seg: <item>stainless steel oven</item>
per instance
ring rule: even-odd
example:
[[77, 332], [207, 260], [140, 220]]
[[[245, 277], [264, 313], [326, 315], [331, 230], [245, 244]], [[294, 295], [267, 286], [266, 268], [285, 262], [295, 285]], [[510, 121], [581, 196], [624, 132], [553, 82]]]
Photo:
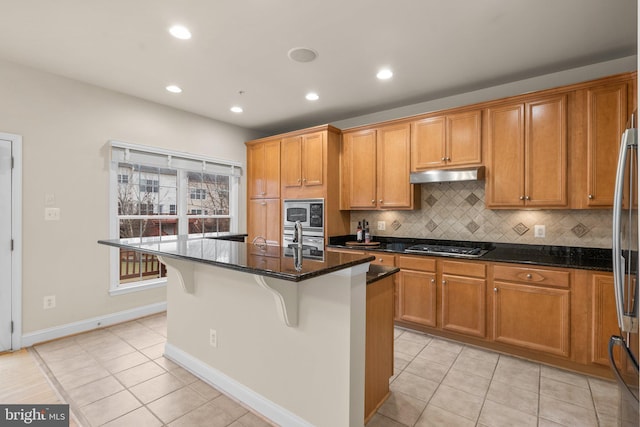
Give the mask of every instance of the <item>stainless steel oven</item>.
[[283, 203], [283, 222], [285, 235], [292, 235], [296, 221], [300, 222], [303, 228], [305, 236], [324, 237], [324, 199], [320, 198], [316, 199], [285, 199]]

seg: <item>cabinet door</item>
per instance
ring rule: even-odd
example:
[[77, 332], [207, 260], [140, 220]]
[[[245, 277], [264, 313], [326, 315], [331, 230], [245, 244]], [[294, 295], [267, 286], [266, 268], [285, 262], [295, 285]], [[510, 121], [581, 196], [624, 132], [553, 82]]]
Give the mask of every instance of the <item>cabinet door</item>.
[[620, 138], [625, 128], [627, 113], [627, 83], [618, 83], [609, 85], [592, 88], [587, 91], [587, 195], [586, 193], [588, 207], [611, 207], [613, 203], [613, 192], [615, 184], [615, 175], [617, 166]]
[[570, 323], [569, 319], [570, 295], [568, 289], [554, 289], [504, 282], [494, 281], [494, 307], [493, 320], [495, 341], [566, 357], [569, 356], [569, 342]]
[[323, 185], [324, 161], [325, 156], [324, 155], [325, 148], [324, 137], [324, 131], [302, 136], [302, 181], [304, 186], [319, 186]]
[[565, 94], [526, 103], [525, 170], [525, 197], [526, 205], [530, 207], [558, 207], [567, 206], [568, 201], [567, 194], [567, 99]]
[[448, 166], [460, 166], [481, 164], [481, 111], [471, 111], [473, 112], [460, 113], [447, 116], [447, 142], [446, 157]]
[[282, 234], [281, 229], [281, 204], [280, 199], [257, 199], [250, 200], [247, 218], [248, 238], [248, 242], [252, 242], [257, 237], [262, 237], [266, 239], [268, 244], [273, 245], [281, 245]]
[[488, 156], [487, 191], [486, 205], [490, 208], [519, 207], [524, 207], [524, 105], [518, 104], [487, 109]]
[[249, 145], [247, 148], [248, 194], [250, 198], [278, 198], [280, 195], [280, 140]]
[[[614, 290], [613, 274], [593, 274], [591, 279], [592, 293], [592, 335], [591, 362], [607, 366], [609, 365], [608, 348], [609, 338], [613, 335], [619, 335], [616, 310]], [[614, 356], [620, 364], [620, 347], [614, 346]]]
[[347, 196], [342, 198], [344, 204], [346, 202], [346, 209], [375, 209], [376, 205], [376, 130], [364, 130], [361, 131], [343, 134], [342, 161], [342, 177], [346, 182], [343, 183], [343, 187]]
[[412, 123], [411, 126], [411, 171], [419, 171], [432, 168], [437, 168], [442, 167], [445, 163], [446, 151], [445, 153], [446, 137], [446, 120], [444, 116], [423, 119]]
[[405, 208], [411, 208], [413, 200], [413, 186], [409, 183], [410, 165], [410, 124], [402, 124], [383, 127], [378, 129], [377, 142], [377, 184], [378, 208], [388, 209]]
[[283, 187], [302, 187], [302, 140], [300, 136], [283, 138], [281, 145], [281, 178]]
[[442, 274], [442, 329], [474, 336], [481, 337], [486, 337], [486, 280], [466, 277]]
[[398, 274], [399, 278], [398, 285], [398, 315], [399, 319], [420, 324], [427, 326], [436, 327], [436, 277], [434, 272], [425, 272], [409, 270], [401, 270]]

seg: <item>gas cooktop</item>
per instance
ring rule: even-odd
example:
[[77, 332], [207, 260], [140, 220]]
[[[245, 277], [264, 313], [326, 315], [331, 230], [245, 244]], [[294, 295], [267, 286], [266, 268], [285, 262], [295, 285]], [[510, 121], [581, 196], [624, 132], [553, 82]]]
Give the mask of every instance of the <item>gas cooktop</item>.
[[488, 251], [479, 247], [471, 247], [455, 246], [443, 245], [421, 244], [416, 244], [405, 249], [405, 252], [440, 255], [458, 257], [476, 258], [481, 256], [488, 252]]

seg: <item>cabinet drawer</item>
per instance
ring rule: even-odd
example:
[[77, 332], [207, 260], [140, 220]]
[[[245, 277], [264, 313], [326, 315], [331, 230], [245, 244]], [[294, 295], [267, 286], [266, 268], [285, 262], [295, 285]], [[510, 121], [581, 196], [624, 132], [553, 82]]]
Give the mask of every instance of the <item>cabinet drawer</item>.
[[498, 265], [494, 265], [494, 278], [502, 280], [517, 281], [530, 284], [554, 286], [559, 287], [569, 287], [570, 281], [570, 272], [554, 270], [523, 267], [517, 267]]
[[371, 262], [371, 264], [382, 265], [391, 266], [395, 266], [395, 255], [377, 253], [375, 252], [368, 252], [367, 255], [371, 255], [376, 257], [376, 259], [375, 260]]
[[399, 264], [398, 266], [402, 269], [407, 269], [412, 270], [423, 271], [436, 272], [436, 260], [431, 258], [420, 257], [416, 257], [398, 256]]
[[443, 274], [448, 274], [482, 278], [486, 278], [486, 265], [471, 262], [459, 261], [442, 261], [442, 270]]

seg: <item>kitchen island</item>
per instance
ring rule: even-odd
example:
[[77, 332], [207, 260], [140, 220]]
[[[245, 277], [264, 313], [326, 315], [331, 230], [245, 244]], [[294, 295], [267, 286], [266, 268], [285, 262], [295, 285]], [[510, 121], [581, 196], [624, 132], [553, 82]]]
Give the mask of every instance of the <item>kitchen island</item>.
[[301, 258], [289, 249], [275, 246], [260, 246], [232, 241], [211, 239], [179, 239], [146, 241], [104, 240], [99, 243], [158, 256], [170, 267], [167, 290], [167, 333], [166, 356], [279, 425], [356, 426], [364, 424], [365, 402], [365, 344], [367, 313], [367, 272], [371, 283], [378, 283], [398, 269], [368, 270], [373, 256], [325, 252], [321, 259]]

